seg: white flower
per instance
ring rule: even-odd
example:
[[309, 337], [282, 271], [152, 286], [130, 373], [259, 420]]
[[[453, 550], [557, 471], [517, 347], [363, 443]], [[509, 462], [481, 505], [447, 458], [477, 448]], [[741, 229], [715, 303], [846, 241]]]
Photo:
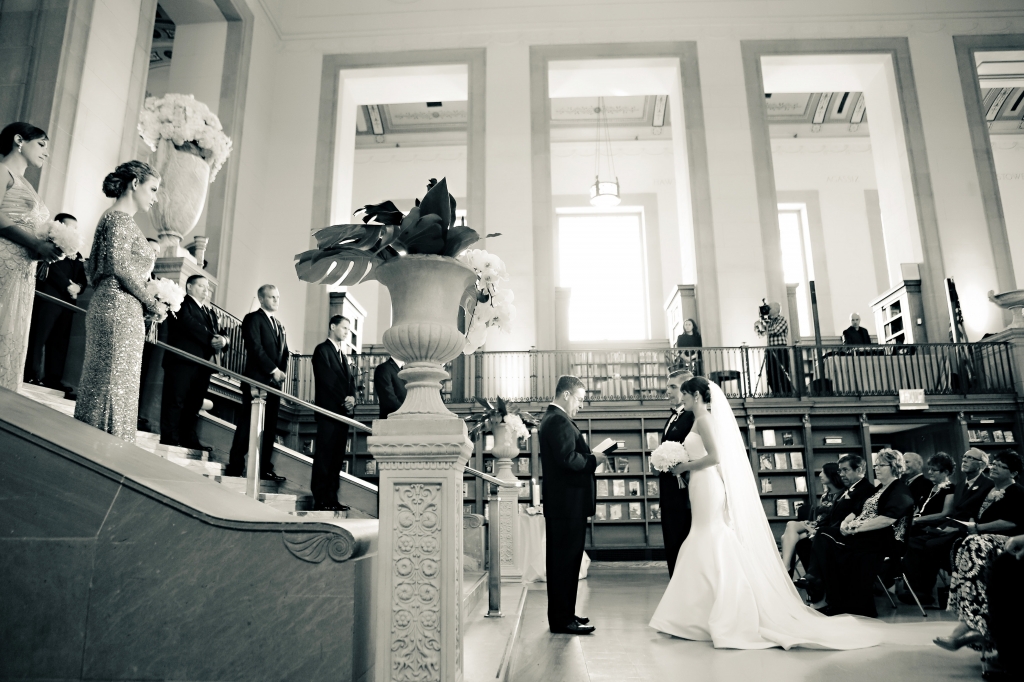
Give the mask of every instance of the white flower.
[[178, 147], [193, 141], [200, 149], [203, 157], [211, 167], [210, 182], [212, 183], [231, 152], [232, 142], [224, 133], [219, 119], [204, 103], [196, 101], [193, 95], [171, 94], [159, 98], [147, 98], [140, 114], [138, 129], [140, 136], [154, 152], [160, 139], [169, 139]]
[[485, 294], [488, 300], [477, 303], [463, 353], [470, 354], [474, 352], [486, 342], [486, 328], [495, 326], [507, 333], [511, 331], [511, 325], [516, 315], [515, 307], [511, 304], [515, 297], [511, 290], [498, 288], [499, 282], [509, 279], [505, 265], [500, 258], [481, 249], [468, 249], [456, 257], [458, 261], [472, 268], [477, 274], [477, 290]]
[[680, 443], [673, 441], [665, 441], [652, 452], [650, 459], [651, 466], [656, 470], [662, 472], [668, 472], [675, 466], [680, 463], [689, 461], [689, 456], [684, 446]]
[[170, 312], [175, 313], [179, 311], [185, 296], [185, 291], [176, 283], [171, 280], [164, 278], [158, 278], [147, 282], [147, 290], [156, 300], [166, 304]]
[[61, 251], [63, 256], [75, 256], [81, 248], [81, 236], [77, 229], [58, 221], [49, 221], [36, 226], [36, 237], [47, 239], [57, 246]]
[[507, 414], [502, 419], [503, 423], [507, 425], [507, 432], [517, 440], [524, 439], [529, 437], [529, 431], [526, 427], [520, 416], [516, 414]]

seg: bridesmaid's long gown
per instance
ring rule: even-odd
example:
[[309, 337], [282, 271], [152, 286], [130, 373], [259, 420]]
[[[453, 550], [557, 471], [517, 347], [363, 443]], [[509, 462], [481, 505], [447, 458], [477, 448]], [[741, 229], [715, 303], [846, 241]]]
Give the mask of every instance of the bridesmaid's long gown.
[[96, 231], [92, 251], [87, 267], [87, 276], [95, 291], [90, 303], [86, 320], [86, 346], [84, 364], [75, 412], [75, 418], [130, 442], [135, 442], [142, 356], [145, 339], [144, 308], [153, 306], [155, 302], [147, 290], [146, 283], [156, 257], [131, 216], [119, 211], [109, 211], [101, 219]]
[[[0, 387], [15, 391], [20, 388], [24, 372], [35, 291], [36, 260], [28, 249], [0, 235]], [[8, 177], [13, 178], [13, 185], [6, 192], [0, 205], [0, 211], [15, 223], [32, 232], [49, 219], [49, 212], [35, 191], [26, 180], [10, 171], [6, 166], [0, 165], [0, 182], [7, 182]]]

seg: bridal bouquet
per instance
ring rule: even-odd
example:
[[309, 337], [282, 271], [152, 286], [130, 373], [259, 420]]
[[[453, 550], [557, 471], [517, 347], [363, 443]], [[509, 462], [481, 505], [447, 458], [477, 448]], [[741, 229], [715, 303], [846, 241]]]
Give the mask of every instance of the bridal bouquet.
[[49, 221], [39, 225], [36, 234], [41, 238], [46, 238], [58, 247], [62, 253], [62, 257], [67, 256], [74, 257], [79, 251], [81, 247], [81, 237], [76, 228], [64, 224], [58, 221]]
[[499, 289], [499, 281], [508, 280], [508, 275], [504, 263], [496, 256], [480, 249], [469, 249], [458, 255], [457, 260], [473, 269], [477, 274], [477, 283], [478, 299], [466, 337], [466, 344], [462, 352], [468, 356], [480, 348], [486, 340], [487, 328], [493, 326], [508, 332], [517, 312], [512, 302], [515, 296], [510, 289]]
[[174, 313], [179, 311], [185, 296], [185, 291], [177, 284], [171, 280], [164, 278], [157, 278], [147, 282], [147, 291], [158, 301], [167, 305], [169, 312]]
[[[650, 457], [650, 461], [652, 468], [663, 473], [669, 473], [678, 464], [689, 461], [689, 456], [683, 444], [673, 441], [663, 441], [652, 453]], [[676, 476], [680, 488], [686, 487], [680, 474]]]
[[160, 139], [169, 139], [178, 149], [195, 148], [211, 168], [210, 183], [214, 181], [217, 174], [231, 153], [232, 141], [223, 131], [219, 118], [203, 103], [195, 100], [194, 95], [168, 94], [161, 98], [148, 97], [140, 114], [138, 130], [145, 143], [155, 152]]

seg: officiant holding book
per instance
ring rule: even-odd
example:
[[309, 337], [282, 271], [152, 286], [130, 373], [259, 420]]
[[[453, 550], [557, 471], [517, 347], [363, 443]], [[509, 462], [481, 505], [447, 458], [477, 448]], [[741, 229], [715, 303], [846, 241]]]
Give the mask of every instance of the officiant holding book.
[[[674, 573], [676, 559], [680, 549], [690, 530], [692, 518], [686, 477], [678, 477], [670, 472], [660, 472], [659, 476], [660, 502], [666, 559], [670, 576]], [[682, 443], [693, 427], [695, 418], [692, 412], [684, 410], [681, 389], [683, 383], [694, 376], [688, 371], [683, 370], [670, 373], [667, 382], [666, 396], [672, 406], [672, 412], [664, 428], [662, 440]]]

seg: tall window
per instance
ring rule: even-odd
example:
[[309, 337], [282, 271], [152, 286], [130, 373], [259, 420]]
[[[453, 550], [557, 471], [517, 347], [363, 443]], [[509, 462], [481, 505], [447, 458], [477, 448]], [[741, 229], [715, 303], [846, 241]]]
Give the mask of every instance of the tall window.
[[805, 204], [779, 204], [779, 218], [784, 276], [786, 284], [797, 284], [796, 295], [800, 336], [809, 336], [813, 330], [808, 282], [814, 279], [813, 262], [811, 255], [810, 236]]
[[650, 337], [648, 314], [646, 263], [642, 213], [637, 212], [559, 214], [559, 286], [570, 288], [569, 331], [570, 340], [580, 342], [613, 340], [617, 341], [644, 340]]

